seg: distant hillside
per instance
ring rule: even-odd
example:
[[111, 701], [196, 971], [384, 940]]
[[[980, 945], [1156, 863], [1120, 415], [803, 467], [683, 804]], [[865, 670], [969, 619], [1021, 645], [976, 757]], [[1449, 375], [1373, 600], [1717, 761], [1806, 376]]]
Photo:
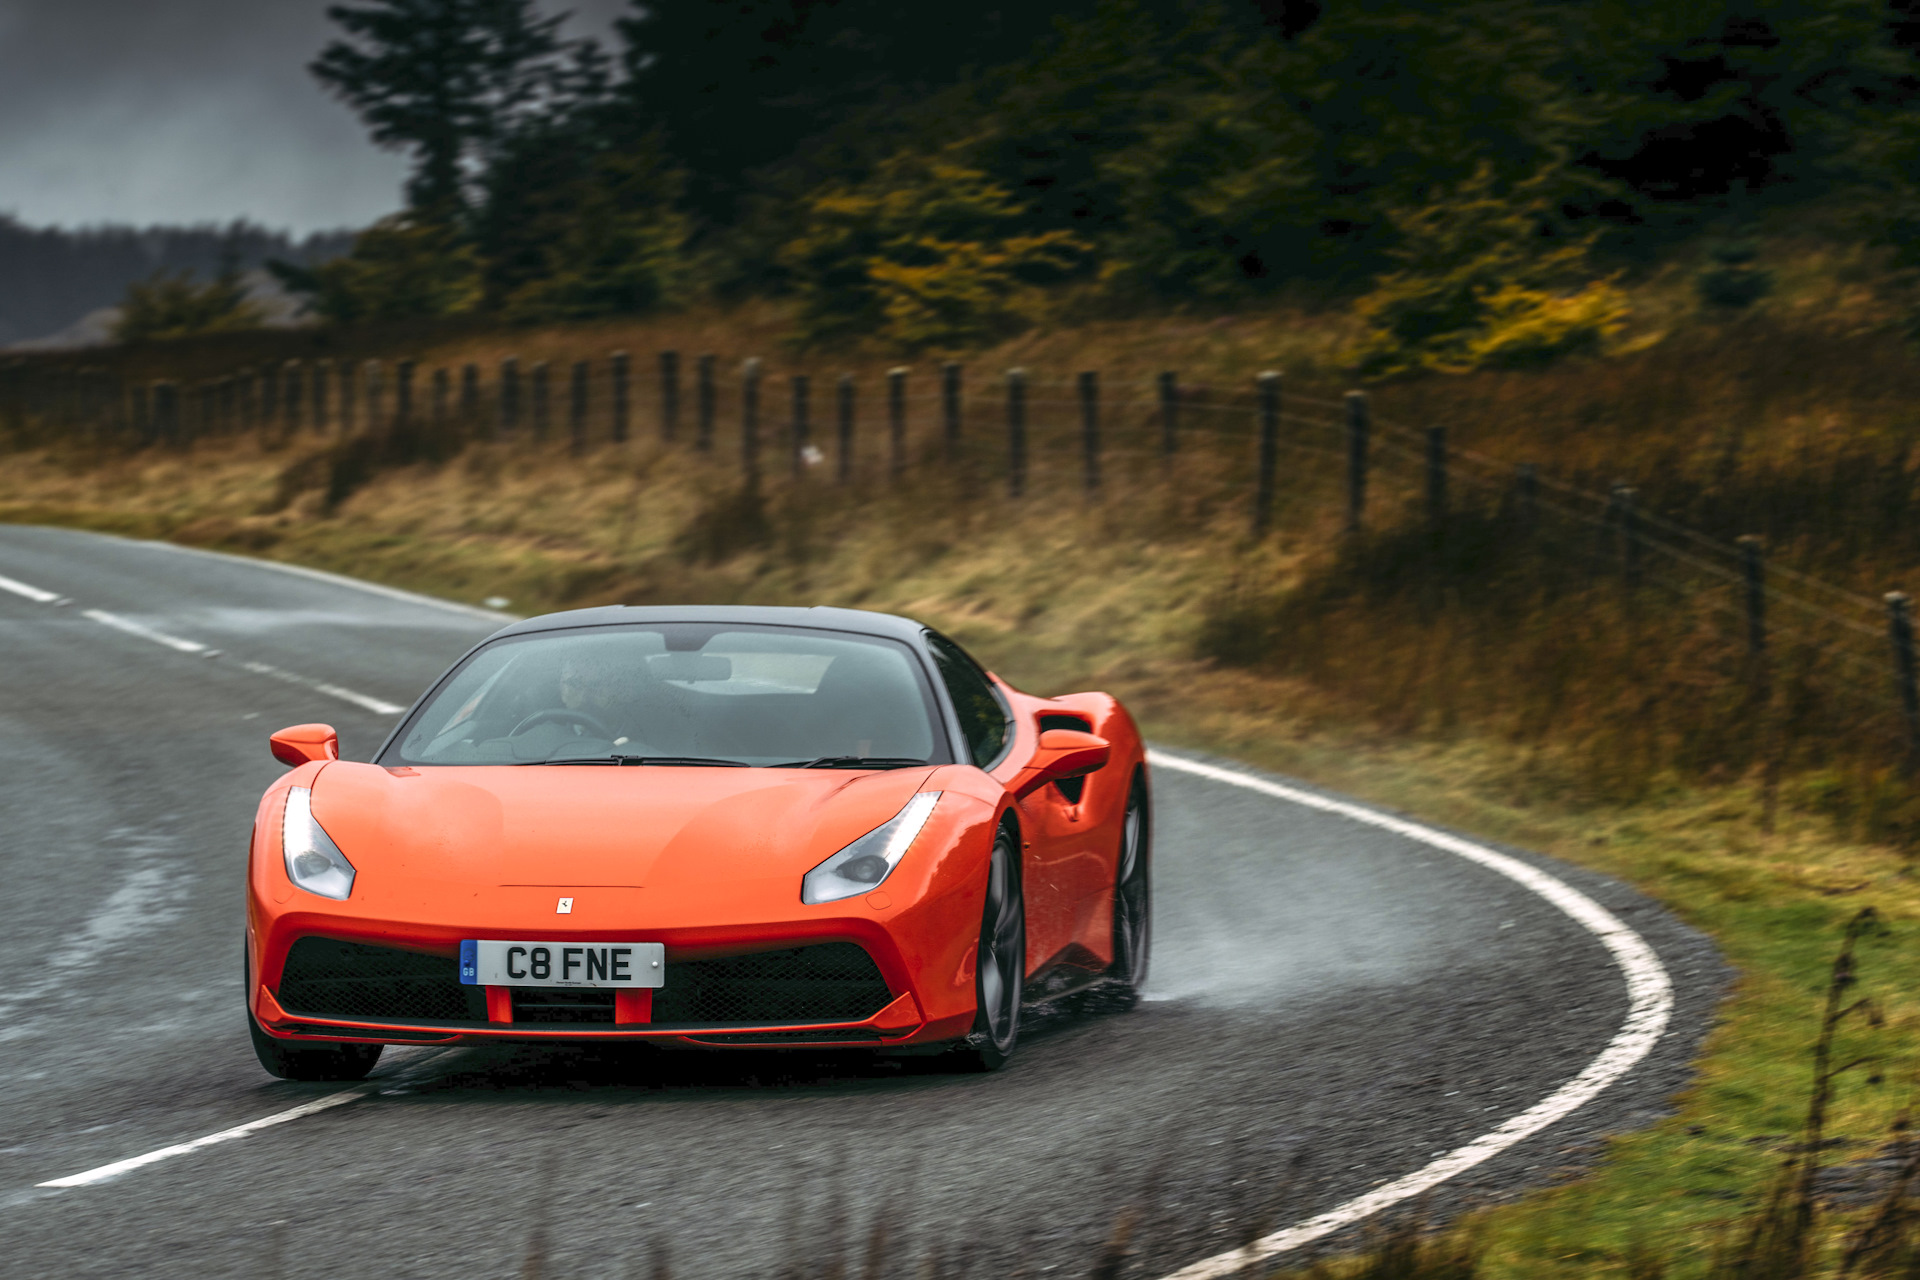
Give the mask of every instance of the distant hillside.
[[0, 347], [57, 334], [93, 312], [119, 304], [128, 285], [159, 270], [187, 270], [206, 276], [216, 273], [230, 256], [241, 269], [256, 267], [270, 257], [311, 264], [344, 254], [352, 245], [352, 231], [320, 233], [300, 239], [239, 221], [229, 226], [161, 227], [105, 226], [72, 230], [32, 227], [0, 215]]

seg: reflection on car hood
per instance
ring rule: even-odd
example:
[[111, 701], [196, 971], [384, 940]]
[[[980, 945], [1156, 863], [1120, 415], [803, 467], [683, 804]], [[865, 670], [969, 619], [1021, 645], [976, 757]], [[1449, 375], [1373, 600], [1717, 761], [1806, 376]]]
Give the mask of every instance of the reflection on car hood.
[[472, 886], [624, 886], [668, 889], [800, 874], [847, 843], [893, 817], [933, 770], [914, 768], [873, 773], [700, 767], [461, 767], [398, 769], [340, 761], [326, 766], [313, 786], [313, 813], [372, 887], [409, 882]]

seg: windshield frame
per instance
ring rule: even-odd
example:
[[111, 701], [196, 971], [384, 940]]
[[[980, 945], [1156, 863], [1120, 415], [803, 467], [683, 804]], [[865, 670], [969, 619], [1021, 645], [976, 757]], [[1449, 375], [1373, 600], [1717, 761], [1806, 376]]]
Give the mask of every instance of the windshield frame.
[[[694, 616], [673, 623], [720, 627], [732, 631], [771, 631], [855, 638], [873, 644], [895, 646], [907, 654], [929, 714], [933, 748], [926, 763], [932, 766], [955, 763], [957, 723], [934, 664], [922, 641], [850, 628], [796, 625], [723, 618], [705, 619]], [[607, 630], [645, 630], [658, 623], [636, 620], [628, 622], [600, 622], [529, 630], [509, 629], [485, 638], [454, 663], [417, 698], [371, 758], [373, 765], [388, 768], [513, 768], [521, 765], [505, 763], [440, 764], [389, 758], [441, 691], [480, 655], [498, 645], [530, 641], [534, 637]]]

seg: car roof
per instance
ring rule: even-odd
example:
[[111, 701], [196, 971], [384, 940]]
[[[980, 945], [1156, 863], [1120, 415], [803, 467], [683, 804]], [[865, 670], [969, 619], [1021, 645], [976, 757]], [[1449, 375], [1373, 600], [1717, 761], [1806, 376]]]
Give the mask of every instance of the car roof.
[[916, 642], [926, 628], [912, 619], [871, 611], [819, 606], [809, 607], [718, 605], [652, 606], [616, 605], [551, 613], [521, 620], [495, 633], [495, 637], [588, 627], [658, 623], [727, 623], [747, 625], [805, 627], [858, 633]]

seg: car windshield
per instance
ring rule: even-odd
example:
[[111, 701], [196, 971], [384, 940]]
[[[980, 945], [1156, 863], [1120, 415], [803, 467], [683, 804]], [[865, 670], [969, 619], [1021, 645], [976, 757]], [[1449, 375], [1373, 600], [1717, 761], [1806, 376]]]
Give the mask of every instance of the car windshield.
[[947, 760], [930, 689], [920, 665], [905, 645], [885, 638], [785, 627], [676, 623], [541, 632], [501, 639], [472, 654], [416, 713], [378, 762], [387, 765], [509, 765], [561, 763], [855, 766], [870, 759], [878, 767]]

